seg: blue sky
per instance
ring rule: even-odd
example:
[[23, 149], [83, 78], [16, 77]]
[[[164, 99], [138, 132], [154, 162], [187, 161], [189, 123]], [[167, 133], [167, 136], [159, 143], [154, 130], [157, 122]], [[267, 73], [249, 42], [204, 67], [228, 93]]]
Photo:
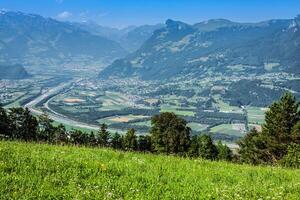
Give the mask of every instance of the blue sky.
[[0, 0], [0, 9], [4, 9], [14, 11], [19, 11], [39, 14], [48, 17], [56, 18], [61, 20], [76, 21], [92, 20], [102, 25], [121, 28], [130, 25], [153, 24], [164, 22], [167, 18], [183, 21], [189, 23], [194, 23], [215, 18], [224, 18], [241, 22], [253, 22], [276, 18], [292, 18], [300, 13], [300, 0]]

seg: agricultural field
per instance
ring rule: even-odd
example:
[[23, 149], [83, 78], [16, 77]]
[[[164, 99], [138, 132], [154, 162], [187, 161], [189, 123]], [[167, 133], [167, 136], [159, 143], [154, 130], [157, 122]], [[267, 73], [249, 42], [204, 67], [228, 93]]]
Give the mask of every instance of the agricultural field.
[[2, 199], [131, 199], [234, 199], [269, 199], [288, 200], [299, 199], [300, 193], [300, 171], [293, 169], [285, 169], [277, 167], [258, 167], [222, 162], [214, 162], [197, 159], [190, 159], [171, 156], [124, 152], [105, 149], [96, 149], [72, 146], [60, 146], [1, 141], [0, 146], [0, 193]]
[[240, 137], [245, 135], [246, 131], [245, 129], [245, 125], [243, 124], [222, 124], [211, 128], [210, 131], [212, 133], [219, 133], [229, 135], [240, 136]]
[[69, 77], [63, 77], [65, 76], [58, 77], [54, 77], [50, 75], [38, 75], [31, 78], [22, 80], [0, 80], [0, 103], [6, 107], [7, 108], [18, 107], [23, 106], [30, 101], [40, 95], [45, 91], [51, 87], [55, 86], [64, 81], [69, 79]]
[[231, 106], [227, 103], [222, 100], [219, 95], [216, 95], [214, 98], [216, 101], [217, 102], [216, 105], [218, 107], [221, 112], [241, 113], [243, 112], [241, 108], [235, 106]]
[[206, 129], [207, 131], [208, 125], [198, 123], [192, 122], [191, 122], [187, 124], [192, 130], [199, 133], [204, 131], [205, 133]]
[[195, 114], [195, 112], [187, 110], [183, 110], [185, 109], [178, 106], [172, 106], [166, 105], [162, 105], [160, 108], [160, 112], [172, 112], [178, 115], [185, 116], [194, 116]]
[[[235, 142], [237, 138], [245, 134], [246, 127], [239, 125], [248, 123], [249, 128], [256, 128], [260, 130], [260, 125], [264, 123], [264, 114], [266, 110], [263, 106], [256, 106], [257, 103], [261, 104], [265, 103], [247, 93], [240, 94], [241, 100], [248, 100], [247, 94], [251, 97], [249, 104], [242, 105], [242, 102], [235, 101], [239, 92], [232, 90], [231, 84], [244, 80], [245, 86], [242, 92], [246, 91], [248, 84], [260, 83], [268, 86], [270, 90], [276, 87], [272, 80], [273, 74], [256, 77], [251, 77], [235, 76], [229, 77], [218, 74], [214, 74], [210, 76], [192, 79], [176, 79], [162, 82], [151, 80], [145, 81], [133, 78], [125, 79], [119, 79], [101, 80], [90, 77], [86, 77], [74, 76], [71, 82], [71, 85], [48, 97], [34, 106], [35, 110], [47, 112], [56, 116], [57, 123], [63, 122], [70, 129], [74, 127], [74, 122], [81, 122], [95, 127], [103, 123], [111, 125], [110, 130], [121, 132], [125, 132], [132, 126], [136, 129], [138, 134], [144, 134], [148, 132], [150, 127], [150, 117], [163, 112], [173, 112], [186, 120], [191, 128], [194, 134], [208, 131], [214, 135], [218, 135], [222, 141], [225, 137], [227, 142]], [[18, 81], [14, 84], [3, 81], [4, 84], [10, 87], [9, 92], [18, 96], [8, 97], [14, 99], [7, 103], [5, 108], [23, 106], [25, 101], [49, 90], [49, 88], [54, 88], [61, 83], [59, 78], [51, 75], [35, 76], [32, 80]], [[286, 83], [287, 77], [280, 75], [281, 88]], [[73, 123], [65, 123], [66, 119], [72, 119]], [[230, 91], [234, 93], [230, 95], [225, 95]], [[4, 92], [5, 98], [7, 98], [7, 92]], [[271, 64], [266, 64], [267, 67], [271, 67]], [[272, 95], [269, 99], [273, 99]]]
[[248, 118], [249, 123], [258, 124], [263, 124], [264, 122], [265, 117], [265, 113], [267, 109], [266, 108], [252, 107], [247, 107], [246, 110], [247, 110]]
[[104, 123], [109, 125], [115, 123], [126, 123], [130, 122], [134, 120], [140, 119], [149, 118], [149, 116], [135, 115], [127, 115], [123, 116], [116, 116], [100, 119], [97, 121], [101, 124], [103, 124]]

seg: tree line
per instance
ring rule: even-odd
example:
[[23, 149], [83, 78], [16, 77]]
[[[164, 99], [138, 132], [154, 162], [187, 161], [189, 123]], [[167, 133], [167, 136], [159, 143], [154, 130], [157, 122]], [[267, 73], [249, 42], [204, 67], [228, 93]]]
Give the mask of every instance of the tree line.
[[74, 129], [67, 131], [65, 126], [61, 124], [57, 126], [53, 126], [53, 121], [45, 114], [36, 117], [31, 114], [28, 108], [11, 108], [6, 110], [0, 106], [0, 136], [5, 139], [16, 140], [50, 143], [51, 144], [66, 144], [81, 145], [95, 147], [108, 147], [119, 150], [169, 154], [176, 155], [194, 157], [200, 157], [204, 159], [217, 160], [232, 160], [232, 152], [227, 146], [221, 143], [214, 144], [210, 135], [197, 135], [191, 136], [191, 129], [187, 126], [187, 122], [173, 113], [163, 113], [156, 115], [151, 118], [151, 125], [150, 133], [146, 135], [138, 135], [134, 129], [130, 128], [126, 134], [112, 133], [108, 131], [108, 127], [105, 123], [99, 127], [99, 131], [87, 133], [79, 130]]
[[253, 129], [243, 138], [238, 142], [239, 148], [234, 156], [230, 148], [220, 142], [214, 143], [210, 135], [206, 134], [192, 135], [191, 130], [187, 125], [187, 121], [172, 113], [167, 112], [158, 114], [151, 118], [151, 126], [149, 134], [145, 135], [138, 135], [133, 128], [129, 129], [126, 134], [110, 133], [106, 124], [102, 124], [97, 132], [86, 133], [79, 130], [75, 130], [67, 131], [64, 125], [54, 126], [52, 120], [45, 114], [38, 117], [33, 116], [27, 108], [10, 108], [8, 111], [0, 106], [0, 137], [7, 139], [29, 141], [44, 142], [52, 144], [67, 144], [82, 145], [96, 147], [108, 147], [119, 150], [169, 154], [214, 160], [222, 160], [242, 162], [256, 165], [260, 164], [269, 165], [282, 165], [288, 167], [300, 168], [300, 104], [292, 93], [285, 93], [279, 101], [273, 103], [269, 108], [265, 115], [265, 121], [260, 132], [255, 129]]

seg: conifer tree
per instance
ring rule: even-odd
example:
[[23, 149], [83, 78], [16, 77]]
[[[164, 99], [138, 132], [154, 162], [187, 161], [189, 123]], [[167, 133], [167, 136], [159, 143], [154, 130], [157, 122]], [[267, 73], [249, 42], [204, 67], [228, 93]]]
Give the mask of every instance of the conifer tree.
[[289, 145], [297, 141], [298, 136], [297, 131], [298, 124], [300, 119], [299, 104], [296, 100], [295, 96], [290, 93], [285, 93], [278, 102], [274, 102], [269, 108], [265, 115], [265, 122], [263, 126], [262, 132], [258, 132], [254, 130], [252, 130], [239, 142], [240, 148], [239, 152], [241, 156], [242, 161], [254, 164], [275, 164], [284, 157], [287, 153]]
[[0, 103], [0, 135], [2, 135], [6, 137], [11, 138], [12, 135], [11, 134], [10, 125], [10, 121], [8, 115], [6, 111], [1, 105]]
[[214, 144], [212, 138], [208, 135], [204, 134], [199, 137], [199, 156], [204, 159], [216, 160], [218, 154], [216, 146]]
[[138, 150], [140, 151], [144, 151], [142, 152], [149, 151], [150, 153], [151, 149], [151, 137], [148, 135], [140, 135], [138, 138]]
[[99, 132], [98, 133], [99, 139], [98, 137], [98, 142], [100, 146], [104, 147], [109, 145], [110, 134], [107, 129], [108, 128], [106, 124], [104, 123], [103, 123], [100, 128]]
[[45, 113], [39, 116], [39, 138], [44, 141], [46, 141], [50, 143], [54, 142], [55, 138], [55, 127], [53, 126], [53, 122], [54, 122], [51, 118], [50, 120], [49, 116]]
[[123, 147], [123, 139], [121, 135], [117, 132], [114, 134], [113, 135], [111, 140], [111, 144], [112, 148], [117, 149], [122, 149]]
[[217, 158], [218, 160], [222, 160], [231, 161], [232, 159], [232, 153], [231, 149], [226, 145], [221, 143], [223, 142], [219, 141], [216, 146], [217, 147], [217, 151], [218, 153]]
[[133, 151], [136, 150], [137, 150], [137, 137], [135, 133], [135, 130], [133, 129], [129, 129], [126, 134], [124, 138], [124, 144], [123, 142], [124, 148], [124, 149], [128, 151], [129, 150]]
[[17, 139], [26, 140], [24, 141], [29, 141], [33, 140], [34, 141], [38, 140], [38, 123], [37, 119], [33, 116], [31, 114], [27, 107], [26, 109], [20, 108], [11, 108], [9, 112], [9, 117], [11, 122], [12, 138]]
[[55, 128], [55, 142], [58, 143], [64, 144], [68, 144], [69, 140], [70, 139], [67, 131], [66, 130], [65, 126], [63, 124], [59, 124], [58, 127]]
[[190, 144], [190, 135], [191, 129], [187, 126], [187, 122], [185, 120], [178, 117], [173, 113], [166, 112], [159, 115], [152, 117], [151, 122], [152, 126], [150, 132], [153, 150], [157, 152], [169, 153], [182, 154], [186, 153], [188, 151]]
[[190, 157], [198, 157], [199, 155], [199, 139], [197, 135], [194, 135], [193, 137], [192, 135], [191, 142], [189, 150], [189, 153], [188, 153]]

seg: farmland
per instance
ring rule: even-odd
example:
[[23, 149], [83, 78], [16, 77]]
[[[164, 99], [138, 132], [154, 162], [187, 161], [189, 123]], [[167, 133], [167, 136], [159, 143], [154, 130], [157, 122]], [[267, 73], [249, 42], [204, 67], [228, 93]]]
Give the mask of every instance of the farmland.
[[0, 144], [0, 191], [2, 199], [50, 199], [55, 198], [64, 199], [181, 199], [297, 199], [300, 195], [300, 175], [299, 170], [292, 170], [275, 167], [255, 167], [247, 165], [240, 165], [223, 162], [213, 162], [196, 159], [194, 160], [170, 156], [123, 152], [106, 149], [94, 149], [81, 147], [61, 146], [12, 142], [2, 142]]
[[[202, 132], [210, 132], [216, 140], [232, 143], [241, 138], [251, 127], [260, 130], [264, 121], [264, 113], [269, 102], [261, 102], [252, 97], [247, 98], [247, 94], [231, 94], [230, 88], [236, 87], [233, 83], [240, 81], [245, 82], [246, 86], [255, 82], [264, 83], [264, 87], [273, 88], [284, 88], [290, 77], [281, 74], [276, 82], [270, 78], [276, 76], [272, 73], [259, 76], [239, 77], [233, 75], [228, 77], [217, 74], [195, 79], [176, 79], [165, 81], [148, 80], [144, 81], [136, 78], [103, 80], [97, 79], [90, 74], [82, 74], [88, 77], [62, 74], [58, 76], [56, 72], [34, 76], [30, 79], [9, 82], [4, 80], [0, 82], [4, 86], [0, 93], [0, 100], [7, 108], [21, 106], [48, 93], [53, 89], [61, 87], [57, 92], [49, 95], [33, 106], [32, 110], [48, 113], [57, 123], [63, 123], [68, 129], [77, 128], [86, 131], [96, 131], [101, 123], [108, 123], [110, 131], [123, 133], [130, 128], [136, 129], [139, 134], [147, 134], [151, 126], [150, 117], [163, 112], [173, 112], [186, 120], [192, 130], [193, 134], [198, 134]], [[243, 100], [252, 98], [253, 102], [243, 105]], [[69, 81], [69, 85], [61, 85]], [[280, 87], [277, 82], [281, 82]]]

